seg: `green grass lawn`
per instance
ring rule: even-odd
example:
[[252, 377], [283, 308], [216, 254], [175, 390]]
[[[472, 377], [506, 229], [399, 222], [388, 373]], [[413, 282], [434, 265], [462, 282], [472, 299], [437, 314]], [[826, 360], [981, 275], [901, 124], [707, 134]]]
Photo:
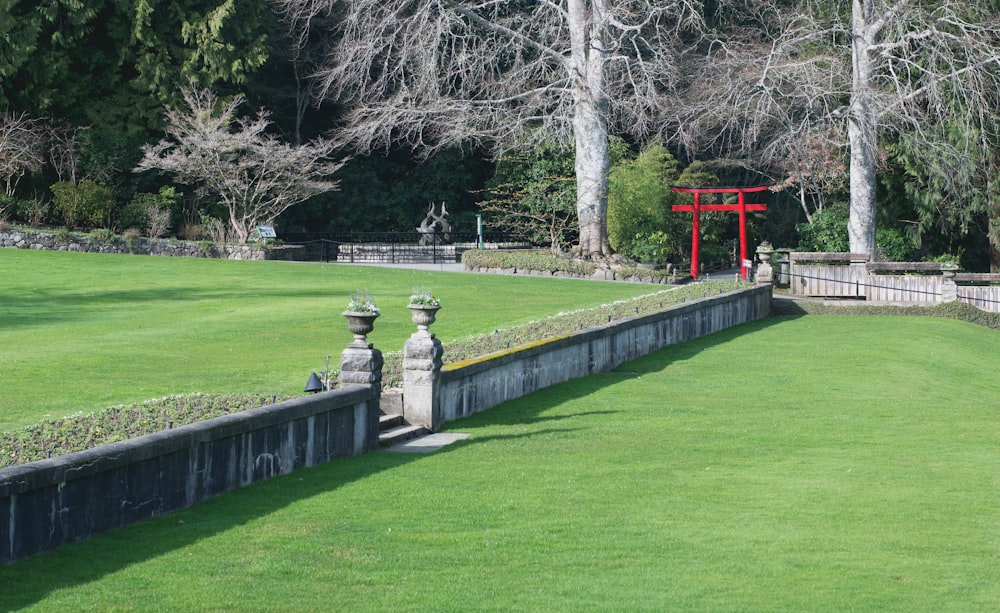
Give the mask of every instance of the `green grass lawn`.
[[258, 484], [185, 510], [0, 569], [0, 610], [206, 611], [586, 611], [984, 611], [1000, 609], [1000, 395], [996, 394], [995, 360], [1000, 333], [951, 320], [910, 317], [828, 317], [766, 319], [658, 352], [608, 373], [557, 386], [447, 426], [471, 437], [430, 456], [375, 452]]
[[336, 368], [341, 351], [352, 339], [342, 314], [354, 289], [369, 289], [383, 311], [369, 340], [385, 352], [401, 351], [405, 338], [415, 330], [405, 306], [414, 286], [429, 286], [444, 303], [433, 330], [444, 342], [507, 327], [549, 314], [607, 303], [659, 290], [661, 286], [530, 277], [509, 277], [331, 265], [65, 253], [0, 249], [0, 431], [35, 422], [43, 416], [61, 417], [79, 411], [86, 412], [118, 404], [192, 392], [300, 394], [311, 371], [323, 371], [327, 354]]

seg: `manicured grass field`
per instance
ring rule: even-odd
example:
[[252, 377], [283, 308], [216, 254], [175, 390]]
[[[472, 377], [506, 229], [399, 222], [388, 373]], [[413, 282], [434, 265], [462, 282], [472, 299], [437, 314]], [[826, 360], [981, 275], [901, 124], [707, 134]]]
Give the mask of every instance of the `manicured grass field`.
[[813, 317], [760, 321], [665, 350], [622, 366], [619, 371], [557, 386], [447, 426], [472, 436], [430, 456], [375, 452], [258, 484], [192, 508], [0, 569], [0, 610], [198, 611], [735, 611], [990, 611], [1000, 609], [1000, 406], [995, 369], [1000, 333], [948, 319]]
[[0, 431], [35, 422], [45, 415], [60, 417], [79, 411], [86, 412], [118, 404], [192, 392], [300, 394], [311, 371], [323, 371], [327, 354], [336, 368], [342, 350], [352, 338], [341, 315], [354, 289], [369, 289], [383, 311], [369, 340], [385, 352], [401, 351], [405, 338], [415, 330], [405, 306], [414, 286], [429, 286], [444, 303], [433, 331], [445, 342], [523, 323], [551, 313], [598, 305], [655, 291], [662, 286], [574, 280], [432, 272], [333, 265], [63, 253], [0, 249]]

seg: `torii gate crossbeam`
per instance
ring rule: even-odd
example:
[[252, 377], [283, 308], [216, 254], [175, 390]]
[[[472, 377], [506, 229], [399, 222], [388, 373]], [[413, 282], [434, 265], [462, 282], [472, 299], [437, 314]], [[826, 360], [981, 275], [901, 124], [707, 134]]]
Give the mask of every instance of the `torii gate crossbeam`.
[[[746, 211], [766, 211], [766, 204], [747, 203], [745, 194], [766, 191], [768, 186], [740, 187], [687, 187], [673, 186], [672, 191], [679, 193], [688, 193], [693, 194], [694, 203], [690, 205], [673, 205], [672, 210], [676, 212], [691, 212], [693, 221], [692, 236], [691, 277], [698, 278], [699, 260], [700, 217], [701, 211], [735, 211], [739, 212], [741, 276], [745, 281], [748, 277], [747, 258]], [[728, 194], [736, 193], [739, 201], [735, 204], [701, 204], [701, 194]]]

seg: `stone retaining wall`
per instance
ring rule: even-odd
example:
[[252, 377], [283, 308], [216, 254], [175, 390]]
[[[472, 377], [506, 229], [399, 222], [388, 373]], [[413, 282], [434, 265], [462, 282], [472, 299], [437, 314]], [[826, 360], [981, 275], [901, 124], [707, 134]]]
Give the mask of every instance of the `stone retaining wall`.
[[[446, 365], [438, 372], [427, 372], [426, 362], [433, 360], [434, 349], [428, 341], [419, 346], [408, 341], [404, 356], [404, 370], [408, 362], [415, 365], [413, 376], [408, 379], [409, 371], [404, 372], [404, 418], [437, 431], [443, 423], [480, 412], [543, 388], [595, 373], [610, 371], [623, 363], [646, 355], [669, 345], [679, 343], [769, 316], [772, 292], [769, 284], [758, 286], [671, 307], [661, 312], [622, 319], [598, 327], [520, 347], [493, 353], [473, 360]], [[408, 409], [410, 395], [420, 395], [432, 406]]]
[[378, 447], [379, 386], [358, 386], [327, 392], [199, 422], [169, 430], [50, 459], [0, 469], [0, 566], [123, 526], [176, 510], [252, 483], [339, 458], [360, 454]]
[[10, 230], [0, 233], [0, 247], [41, 250], [162, 256], [205, 257], [238, 260], [295, 259], [284, 257], [269, 257], [268, 250], [258, 246], [223, 244], [165, 239], [138, 238], [131, 241], [118, 237], [108, 241], [94, 239], [90, 235], [82, 234], [49, 233], [32, 231]]

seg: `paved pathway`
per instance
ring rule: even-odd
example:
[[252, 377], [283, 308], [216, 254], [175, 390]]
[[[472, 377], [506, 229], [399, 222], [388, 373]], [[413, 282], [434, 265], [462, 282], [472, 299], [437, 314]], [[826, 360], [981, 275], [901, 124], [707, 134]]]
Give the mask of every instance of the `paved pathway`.
[[[461, 263], [452, 262], [432, 264], [426, 263], [352, 263], [344, 262], [343, 265], [381, 267], [405, 269], [434, 271], [439, 272], [468, 272]], [[704, 274], [698, 279], [705, 281], [709, 280], [716, 281], [733, 281], [739, 279], [740, 269], [737, 268]], [[334, 265], [338, 262], [332, 262]]]
[[386, 451], [396, 452], [425, 453], [436, 451], [454, 442], [467, 438], [470, 435], [466, 433], [436, 433], [409, 440], [386, 449]]
[[740, 270], [739, 268], [732, 269], [702, 274], [699, 278], [699, 280], [708, 281], [708, 280], [715, 281], [730, 281], [739, 280]]
[[[464, 267], [461, 263], [452, 262], [432, 264], [428, 263], [363, 263], [359, 262], [353, 263], [343, 262], [338, 264], [356, 266], [363, 266], [382, 267], [431, 271], [440, 272], [465, 272]], [[339, 262], [330, 262], [337, 265]]]

